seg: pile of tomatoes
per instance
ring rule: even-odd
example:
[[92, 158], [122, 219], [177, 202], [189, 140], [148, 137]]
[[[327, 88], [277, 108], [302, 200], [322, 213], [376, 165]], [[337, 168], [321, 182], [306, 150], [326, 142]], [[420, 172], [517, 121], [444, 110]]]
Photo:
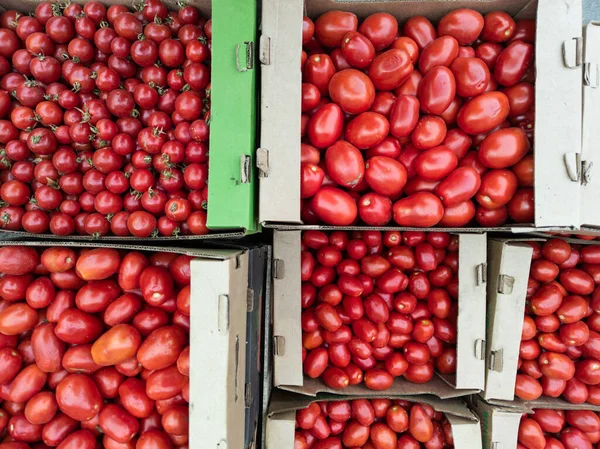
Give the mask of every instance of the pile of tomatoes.
[[444, 16], [435, 27], [426, 17], [410, 17], [401, 28], [393, 16], [384, 12], [372, 14], [359, 24], [357, 16], [350, 12], [330, 11], [313, 21], [306, 16], [303, 21], [301, 163], [302, 220], [308, 224], [323, 223], [338, 226], [360, 224], [382, 226], [391, 222], [408, 227], [460, 227], [475, 223], [485, 227], [502, 225], [509, 221], [520, 223], [534, 222], [533, 191], [534, 59], [535, 20], [513, 20], [507, 13], [496, 11], [483, 15], [471, 9], [457, 9]]
[[151, 449], [188, 448], [190, 290], [190, 256], [169, 253], [121, 252], [106, 248], [73, 250], [65, 247], [38, 248], [16, 246], [0, 248], [0, 350], [0, 448], [5, 449], [20, 449], [56, 447], [60, 449]]
[[402, 400], [378, 399], [356, 399], [351, 401], [313, 402], [307, 408], [298, 410], [296, 414], [296, 428], [294, 449], [352, 449], [356, 448], [369, 449], [417, 449], [424, 447], [431, 449], [448, 449], [454, 447], [451, 425], [443, 414], [434, 410], [431, 406]]
[[340, 389], [362, 383], [369, 389], [384, 390], [392, 386], [394, 378], [402, 376], [410, 382], [425, 383], [432, 379], [435, 370], [446, 375], [456, 372], [456, 355], [458, 299], [458, 238], [442, 232], [388, 232], [370, 231], [354, 232], [336, 231], [329, 233], [318, 231], [305, 231], [302, 236], [301, 271], [302, 280], [301, 301], [302, 352], [304, 373], [311, 378], [321, 378], [328, 387]]
[[590, 410], [568, 410], [536, 409], [533, 414], [524, 416], [521, 421], [519, 428], [517, 449], [593, 449], [595, 444], [600, 442], [600, 419], [598, 414]]
[[99, 236], [107, 235], [145, 237], [207, 234], [206, 219], [210, 101], [210, 63], [212, 26], [193, 5], [169, 12], [162, 0], [146, 0], [135, 13], [118, 3], [107, 8], [94, 0], [84, 4], [40, 2], [32, 15], [23, 15], [14, 10], [5, 11], [0, 18], [0, 227], [7, 230], [22, 230], [32, 233], [50, 233], [62, 236], [75, 234]]
[[572, 245], [561, 239], [551, 239], [543, 243], [531, 242], [533, 254], [528, 284], [526, 305], [515, 390], [515, 395], [525, 400], [534, 400], [543, 395], [553, 397], [562, 397], [572, 403], [590, 403], [600, 406], [600, 287], [600, 246], [588, 245]]

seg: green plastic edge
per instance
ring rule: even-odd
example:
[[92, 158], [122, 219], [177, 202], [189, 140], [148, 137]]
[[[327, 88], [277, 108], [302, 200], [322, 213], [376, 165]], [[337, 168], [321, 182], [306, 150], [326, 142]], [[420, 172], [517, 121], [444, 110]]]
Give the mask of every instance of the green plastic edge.
[[[257, 111], [256, 74], [257, 66], [254, 62], [253, 68], [242, 72], [238, 71], [236, 64], [236, 48], [239, 44], [239, 63], [244, 66], [246, 59], [246, 42], [257, 43], [257, 7], [256, 0], [212, 0], [212, 20], [213, 24], [211, 94], [209, 191], [207, 226], [212, 229], [245, 229], [248, 233], [257, 232], [255, 161], [254, 163]], [[250, 156], [250, 182], [241, 184], [241, 161], [242, 155]]]

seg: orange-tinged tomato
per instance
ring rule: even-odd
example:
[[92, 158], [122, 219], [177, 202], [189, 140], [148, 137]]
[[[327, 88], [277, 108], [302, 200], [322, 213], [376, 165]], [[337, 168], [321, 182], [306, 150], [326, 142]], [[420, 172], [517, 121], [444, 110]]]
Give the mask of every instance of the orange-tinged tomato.
[[23, 302], [10, 304], [0, 312], [0, 332], [6, 335], [18, 335], [33, 328], [36, 324], [38, 320], [38, 314], [35, 309]]
[[118, 251], [114, 249], [104, 248], [98, 248], [87, 251], [78, 258], [75, 268], [78, 276], [85, 281], [100, 280], [108, 278], [117, 272], [121, 261], [120, 256]]
[[141, 336], [137, 329], [131, 325], [125, 324], [120, 324], [111, 328], [96, 340], [92, 346], [91, 352], [94, 362], [102, 366], [106, 366], [115, 365], [128, 359], [136, 354], [141, 344]]

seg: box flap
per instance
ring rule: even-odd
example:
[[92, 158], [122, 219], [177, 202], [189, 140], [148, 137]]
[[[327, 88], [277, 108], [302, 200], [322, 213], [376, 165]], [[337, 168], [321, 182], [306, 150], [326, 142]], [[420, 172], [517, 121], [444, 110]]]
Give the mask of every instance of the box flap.
[[[529, 270], [531, 262], [532, 248], [524, 243], [503, 241], [491, 239], [488, 246], [489, 261], [488, 270], [488, 292], [487, 339], [486, 358], [487, 362], [486, 373], [486, 383], [483, 397], [487, 399], [492, 398], [513, 400], [515, 385], [523, 320]], [[506, 332], [510, 328], [513, 332]]]
[[259, 155], [260, 196], [259, 221], [300, 222], [300, 133], [301, 111], [301, 64], [303, 1], [262, 0], [262, 35], [260, 39], [261, 85], [261, 135]]
[[481, 422], [481, 427], [483, 446], [484, 449], [512, 449], [516, 448], [517, 444], [518, 429], [523, 411], [516, 408], [505, 408], [491, 405], [474, 395], [469, 402], [470, 407], [478, 416]]
[[[191, 280], [191, 323], [190, 346], [191, 376], [195, 379], [190, 382], [190, 420], [193, 424], [190, 428], [190, 447], [218, 448], [223, 447], [240, 448], [244, 446], [246, 351], [247, 290], [248, 282], [248, 253], [236, 258], [221, 261], [207, 260], [193, 260], [190, 265], [192, 275]], [[206, 401], [207, 395], [216, 399], [212, 401]]]
[[254, 231], [257, 226], [255, 207], [255, 179], [254, 160], [257, 107], [255, 55], [254, 49], [257, 42], [257, 7], [256, 0], [216, 0], [213, 5], [213, 29], [211, 69], [210, 154], [208, 214], [207, 225], [210, 229], [223, 229], [242, 228]]
[[273, 290], [274, 296], [273, 319], [274, 386], [284, 385], [302, 386], [303, 380], [302, 355], [301, 306], [300, 302], [301, 280], [300, 276], [301, 250], [301, 237], [300, 232], [275, 232], [273, 248], [274, 253], [273, 270]]
[[487, 255], [486, 234], [459, 234], [459, 297], [458, 301], [459, 305], [457, 328], [457, 369], [455, 377], [455, 387], [461, 389], [483, 389], [485, 384], [486, 296], [486, 269]]
[[332, 401], [349, 400], [364, 398], [370, 399], [381, 398], [401, 400], [406, 400], [412, 402], [428, 404], [436, 410], [445, 414], [454, 416], [472, 422], [477, 421], [477, 417], [469, 410], [461, 400], [455, 399], [442, 399], [428, 394], [406, 395], [398, 394], [389, 390], [382, 392], [376, 392], [369, 390], [372, 394], [360, 396], [343, 394], [342, 395], [320, 394], [315, 397], [292, 393], [279, 390], [274, 390], [268, 412], [269, 416], [277, 417], [288, 412], [305, 408], [310, 404], [317, 401], [323, 401], [328, 402]]
[[[442, 399], [458, 398], [476, 393], [480, 390], [474, 389], [456, 389], [439, 377], [434, 375], [433, 379], [425, 384], [418, 384], [407, 381], [402, 377], [395, 378], [392, 387], [384, 391], [383, 396], [392, 395], [406, 396], [423, 395], [434, 395]], [[342, 390], [330, 388], [321, 379], [312, 379], [306, 376], [303, 378], [303, 384], [297, 386], [291, 385], [279, 385], [279, 388], [288, 391], [313, 397], [325, 393], [338, 396], [371, 397], [382, 397], [382, 392], [368, 389], [364, 384], [350, 386]]]
[[600, 128], [597, 123], [600, 112], [600, 22], [592, 22], [584, 28], [584, 44], [583, 69], [584, 73], [583, 84], [583, 106], [581, 162], [580, 169], [580, 177], [582, 185], [581, 192], [581, 224], [600, 226], [600, 210], [597, 206], [597, 201], [600, 196], [600, 176], [598, 172], [600, 165], [600, 150], [598, 146], [600, 139]]
[[581, 36], [582, 4], [581, 0], [567, 0], [563, 1], [540, 1], [538, 5], [536, 34], [535, 135], [534, 153], [535, 157], [534, 175], [535, 183], [535, 226], [561, 226], [580, 225], [580, 204], [574, 198], [579, 198], [580, 184], [570, 178], [565, 163], [568, 156], [580, 153], [582, 108], [581, 77], [581, 67], [567, 67], [561, 55], [565, 44]]

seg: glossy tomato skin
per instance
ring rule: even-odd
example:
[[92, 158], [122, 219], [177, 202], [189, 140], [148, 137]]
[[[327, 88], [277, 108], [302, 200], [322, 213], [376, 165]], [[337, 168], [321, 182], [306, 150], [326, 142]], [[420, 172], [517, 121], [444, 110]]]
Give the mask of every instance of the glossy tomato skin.
[[495, 91], [491, 92], [486, 92], [466, 102], [460, 110], [457, 117], [457, 124], [463, 131], [470, 135], [485, 134], [499, 125], [508, 117], [510, 107], [508, 99], [505, 94]]
[[394, 220], [399, 226], [416, 227], [429, 227], [433, 226], [439, 222], [443, 215], [443, 207], [442, 203], [438, 197], [428, 192], [419, 192], [397, 201], [393, 206]]
[[437, 32], [439, 36], [452, 36], [458, 41], [459, 45], [470, 45], [478, 38], [484, 26], [484, 18], [480, 13], [471, 9], [464, 8], [452, 11], [444, 16], [439, 22], [437, 28]]
[[355, 200], [347, 193], [339, 189], [331, 187], [322, 187], [313, 197], [311, 203], [311, 210], [325, 223], [337, 226], [346, 226], [352, 224], [356, 219], [358, 211]]
[[423, 74], [427, 74], [433, 67], [444, 66], [449, 67], [453, 60], [458, 56], [459, 46], [458, 42], [453, 36], [442, 36], [429, 43], [421, 52], [419, 58], [419, 71]]
[[373, 111], [368, 111], [360, 114], [349, 122], [346, 128], [345, 137], [352, 144], [361, 149], [365, 149], [373, 147], [380, 143], [388, 134], [389, 130], [389, 121], [382, 115]]
[[350, 12], [334, 11], [330, 11], [321, 15], [315, 22], [315, 35], [318, 41], [323, 45], [327, 47], [337, 47], [341, 46], [344, 35], [350, 31], [356, 31], [358, 27], [358, 19], [356, 15]]
[[532, 64], [534, 53], [533, 45], [520, 41], [514, 41], [502, 51], [498, 57], [494, 70], [494, 78], [500, 85], [509, 87], [517, 84], [523, 77]]
[[450, 68], [456, 80], [456, 93], [462, 97], [468, 98], [477, 96], [485, 92], [490, 80], [490, 72], [487, 66], [481, 59], [472, 57], [458, 57], [451, 63]]
[[99, 411], [103, 403], [99, 390], [93, 381], [89, 376], [82, 374], [71, 374], [63, 379], [57, 386], [56, 391], [56, 398], [60, 410], [73, 419], [80, 421], [86, 421], [93, 418]]
[[483, 141], [480, 146], [478, 153], [480, 162], [486, 167], [494, 169], [500, 169], [509, 167], [514, 165], [522, 159], [529, 150], [530, 146], [529, 140], [524, 131], [520, 128], [504, 128], [490, 133]]
[[357, 114], [368, 111], [375, 99], [375, 88], [370, 78], [362, 72], [355, 69], [345, 69], [337, 72], [332, 77], [328, 87], [328, 91], [332, 101], [338, 105], [345, 112], [351, 114]]
[[111, 328], [96, 340], [93, 344], [91, 350], [92, 357], [95, 363], [102, 366], [108, 366], [115, 365], [132, 357], [136, 354], [141, 342], [141, 337], [139, 332], [134, 326], [127, 324], [119, 324]]
[[419, 86], [418, 96], [420, 101], [421, 110], [426, 113], [438, 115], [443, 114], [451, 104], [456, 94], [456, 83], [454, 75], [448, 67], [441, 65], [430, 69], [424, 76]]
[[329, 147], [337, 141], [341, 135], [343, 123], [343, 116], [342, 111], [338, 105], [333, 103], [329, 103], [321, 107], [310, 119], [308, 126], [308, 137], [312, 145], [317, 148], [322, 149]]
[[376, 89], [381, 91], [392, 90], [400, 86], [408, 77], [413, 70], [413, 65], [410, 56], [406, 51], [399, 49], [392, 49], [386, 51], [375, 57], [369, 68], [369, 76]]

